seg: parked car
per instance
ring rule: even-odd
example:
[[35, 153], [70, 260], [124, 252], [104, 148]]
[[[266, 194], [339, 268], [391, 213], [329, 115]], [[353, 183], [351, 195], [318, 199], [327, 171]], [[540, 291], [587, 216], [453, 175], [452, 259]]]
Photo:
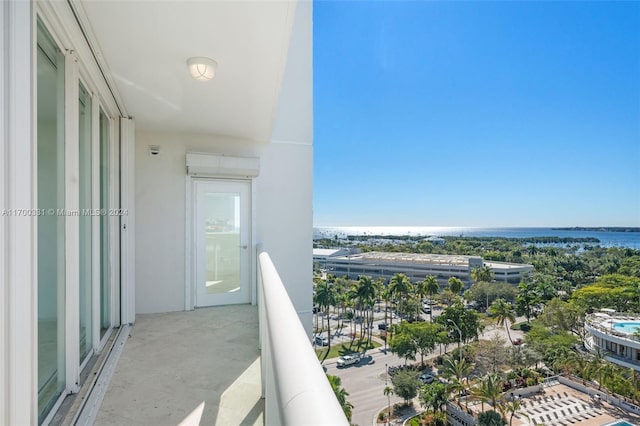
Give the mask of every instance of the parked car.
[[329, 345], [328, 338], [325, 337], [320, 335], [316, 335], [314, 340], [316, 345], [325, 346]]
[[361, 354], [357, 353], [356, 354], [346, 355], [343, 356], [338, 359], [337, 364], [337, 368], [343, 368], [347, 366], [359, 363], [361, 358]]
[[428, 384], [432, 383], [434, 380], [434, 376], [430, 374], [426, 373], [423, 374], [419, 376], [419, 380], [423, 383]]
[[386, 332], [388, 325], [388, 324], [383, 322], [383, 323], [378, 324], [378, 329], [381, 330], [385, 330]]

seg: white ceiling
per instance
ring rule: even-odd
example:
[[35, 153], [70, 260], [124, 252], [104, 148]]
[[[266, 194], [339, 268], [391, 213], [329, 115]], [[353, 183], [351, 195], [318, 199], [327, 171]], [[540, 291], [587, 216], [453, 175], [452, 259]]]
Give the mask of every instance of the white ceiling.
[[[290, 36], [295, 4], [289, 1], [113, 1], [83, 0], [82, 4], [106, 64], [129, 115], [134, 117], [137, 128], [158, 131], [225, 135], [256, 141], [268, 141], [271, 137]], [[205, 83], [194, 80], [189, 76], [186, 61], [191, 56], [208, 56], [219, 63], [216, 78]]]

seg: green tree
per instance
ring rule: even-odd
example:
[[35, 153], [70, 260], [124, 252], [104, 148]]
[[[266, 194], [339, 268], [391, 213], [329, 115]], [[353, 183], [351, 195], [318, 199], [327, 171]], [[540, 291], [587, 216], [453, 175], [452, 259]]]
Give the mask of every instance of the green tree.
[[416, 305], [416, 318], [420, 318], [420, 313], [422, 306], [422, 301], [424, 297], [427, 293], [427, 285], [426, 280], [418, 281], [414, 286], [414, 291], [418, 302]]
[[487, 310], [491, 302], [497, 298], [501, 298], [511, 302], [515, 302], [518, 291], [516, 287], [508, 283], [500, 282], [489, 283], [485, 282], [479, 282], [474, 284], [465, 292], [464, 296], [466, 300], [475, 302], [479, 306], [484, 306]]
[[594, 283], [578, 289], [572, 294], [572, 300], [579, 306], [587, 312], [591, 312], [603, 308], [613, 308], [620, 312], [628, 312], [637, 307], [638, 301], [636, 288], [640, 288], [640, 278], [624, 276], [619, 274], [611, 274], [602, 276]]
[[540, 303], [540, 299], [536, 291], [536, 288], [534, 284], [529, 282], [521, 282], [518, 286], [519, 292], [516, 298], [516, 311], [518, 315], [524, 315], [529, 323], [532, 315], [534, 307]]
[[390, 420], [391, 416], [391, 407], [390, 398], [393, 393], [393, 388], [386, 386], [383, 391], [384, 395], [387, 396], [388, 404], [388, 417]]
[[421, 357], [421, 365], [424, 365], [424, 357], [433, 351], [437, 343], [437, 336], [442, 328], [440, 324], [424, 323], [413, 323], [408, 326], [409, 331], [411, 336], [414, 341], [417, 353], [419, 353]]
[[[505, 403], [505, 409], [509, 414], [510, 412], [509, 421], [509, 425], [511, 426], [512, 425], [513, 417], [520, 411], [521, 405], [520, 400], [516, 399], [513, 399]], [[529, 416], [523, 413], [520, 414], [528, 418]]]
[[471, 277], [474, 283], [485, 282], [489, 283], [493, 281], [493, 273], [490, 267], [485, 266], [474, 268], [471, 272]]
[[507, 424], [500, 414], [493, 410], [490, 410], [485, 412], [479, 413], [478, 418], [478, 426], [504, 426]]
[[440, 411], [447, 401], [447, 390], [444, 384], [437, 382], [432, 383], [421, 387], [419, 392], [420, 402], [422, 406], [428, 409], [432, 409], [436, 413]]
[[535, 290], [541, 300], [546, 301], [556, 297], [558, 293], [556, 288], [551, 282], [547, 281], [540, 281], [535, 286]]
[[484, 408], [484, 403], [490, 404], [494, 410], [502, 410], [499, 404], [502, 394], [502, 386], [503, 382], [500, 376], [492, 373], [487, 375], [480, 379], [477, 387], [472, 390], [472, 394], [476, 399], [480, 400]]
[[330, 307], [335, 304], [336, 298], [336, 293], [334, 288], [332, 284], [326, 281], [323, 281], [317, 285], [316, 290], [316, 300], [320, 307], [325, 308], [325, 314], [327, 321], [328, 347], [327, 355], [329, 353], [331, 348], [331, 344], [330, 311]]
[[353, 406], [348, 400], [347, 402], [347, 397], [349, 394], [341, 385], [341, 381], [340, 377], [331, 375], [327, 375], [328, 380], [334, 393], [342, 408], [345, 415], [349, 421], [351, 421]]
[[510, 342], [513, 344], [513, 341], [510, 335], [509, 326], [515, 322], [515, 311], [510, 303], [507, 302], [503, 299], [496, 299], [492, 304], [489, 309], [490, 313], [496, 318], [496, 324], [500, 326], [504, 326], [507, 332], [508, 337]]
[[361, 337], [364, 338], [363, 327], [366, 322], [368, 334], [368, 342], [371, 343], [371, 332], [372, 328], [369, 326], [373, 317], [373, 309], [376, 296], [376, 286], [371, 277], [365, 276], [361, 276], [357, 283], [356, 292], [356, 297], [362, 309], [364, 319], [361, 324]]
[[584, 322], [584, 313], [583, 309], [571, 300], [569, 302], [565, 302], [558, 298], [554, 298], [547, 302], [543, 311], [539, 318], [540, 322], [547, 327], [556, 330], [572, 332], [578, 336], [581, 336]]
[[579, 341], [577, 337], [568, 332], [560, 330], [552, 330], [546, 327], [537, 321], [533, 321], [531, 330], [525, 336], [525, 341], [530, 348], [541, 354], [545, 363], [550, 366], [559, 358], [566, 356]]
[[415, 360], [416, 355], [418, 350], [417, 345], [411, 330], [411, 324], [407, 323], [403, 323], [394, 326], [395, 331], [389, 342], [389, 347], [390, 351], [400, 357], [405, 359], [405, 365], [408, 360]]
[[407, 405], [410, 400], [417, 396], [419, 385], [420, 387], [420, 382], [416, 376], [415, 372], [406, 370], [403, 370], [396, 373], [391, 379], [391, 381], [394, 387], [393, 392], [404, 400]]
[[635, 255], [622, 259], [618, 273], [622, 275], [637, 277], [640, 277], [640, 255]]
[[[438, 282], [436, 277], [432, 275], [429, 275], [425, 277], [424, 283], [426, 292], [429, 296], [430, 300], [433, 300], [433, 297], [440, 291], [440, 286]], [[432, 309], [430, 311], [430, 322], [433, 322]]]
[[[391, 296], [397, 300], [399, 304], [397, 311], [402, 312], [402, 304], [409, 294], [411, 289], [411, 283], [409, 279], [406, 275], [399, 273], [395, 273], [389, 282], [388, 290]], [[393, 320], [393, 317], [391, 317], [391, 324]]]
[[458, 278], [456, 277], [450, 277], [448, 280], [449, 288], [453, 294], [458, 295], [464, 287], [464, 283]]
[[467, 362], [465, 358], [453, 358], [446, 355], [443, 359], [442, 370], [444, 376], [449, 378], [453, 381], [449, 388], [450, 391], [458, 391], [459, 402], [462, 394], [469, 386], [468, 377], [472, 370], [472, 365]]
[[462, 339], [465, 343], [472, 339], [476, 339], [482, 330], [482, 327], [479, 321], [477, 312], [475, 311], [466, 309], [460, 300], [459, 300], [444, 309], [440, 316], [436, 317], [436, 323], [440, 324], [445, 328], [450, 330], [455, 339], [451, 339], [451, 341], [457, 341], [458, 337], [457, 330], [453, 327], [452, 322], [456, 324], [460, 329], [462, 333]]

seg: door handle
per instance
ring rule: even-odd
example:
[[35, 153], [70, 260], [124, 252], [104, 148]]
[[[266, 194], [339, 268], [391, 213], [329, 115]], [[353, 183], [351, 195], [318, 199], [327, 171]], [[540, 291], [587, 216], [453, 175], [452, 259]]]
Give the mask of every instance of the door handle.
[[246, 245], [240, 245], [239, 247], [243, 249], [247, 249], [248, 246]]

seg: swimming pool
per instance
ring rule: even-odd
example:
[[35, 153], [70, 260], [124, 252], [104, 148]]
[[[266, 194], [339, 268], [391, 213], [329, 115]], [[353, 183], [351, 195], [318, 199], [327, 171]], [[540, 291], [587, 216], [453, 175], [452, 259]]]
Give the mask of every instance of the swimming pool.
[[633, 426], [632, 424], [627, 422], [623, 420], [619, 420], [617, 421], [612, 423], [608, 423], [605, 425], [602, 426]]
[[632, 334], [640, 330], [640, 322], [636, 321], [631, 321], [627, 322], [617, 322], [613, 324], [613, 329], [617, 331], [629, 334]]

